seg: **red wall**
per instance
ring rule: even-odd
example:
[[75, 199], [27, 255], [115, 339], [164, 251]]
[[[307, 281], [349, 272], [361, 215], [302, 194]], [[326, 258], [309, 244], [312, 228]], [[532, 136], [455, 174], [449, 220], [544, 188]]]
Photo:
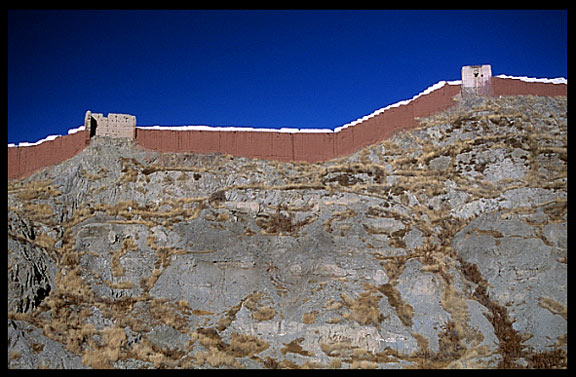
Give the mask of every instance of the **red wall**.
[[525, 95], [548, 96], [567, 96], [567, 84], [556, 84], [533, 82], [526, 82], [516, 79], [512, 79], [492, 77], [492, 88], [495, 96], [502, 95]]
[[419, 124], [414, 117], [424, 117], [446, 109], [454, 104], [453, 97], [460, 92], [460, 85], [447, 85], [426, 95], [421, 96], [406, 105], [391, 108], [356, 125], [344, 129], [336, 133], [308, 133], [304, 132], [294, 133], [250, 131], [185, 131], [142, 129], [137, 129], [136, 143], [145, 148], [165, 152], [183, 152], [204, 153], [219, 152], [238, 156], [285, 161], [299, 161], [316, 162], [350, 154], [361, 148], [382, 140], [401, 130], [413, 128]]
[[37, 145], [18, 147], [8, 147], [8, 179], [18, 178], [30, 175], [35, 171], [44, 167], [54, 165], [72, 157], [84, 149], [89, 142], [89, 132], [85, 131], [79, 131], [73, 134], [60, 136], [53, 140], [45, 141]]
[[[135, 142], [142, 147], [160, 152], [223, 153], [239, 156], [285, 161], [298, 161], [317, 162], [350, 154], [361, 148], [388, 138], [398, 131], [414, 128], [419, 124], [415, 117], [425, 117], [446, 109], [454, 104], [453, 97], [461, 92], [461, 85], [444, 85], [442, 88], [421, 96], [407, 104], [391, 108], [360, 123], [335, 133], [296, 133], [245, 131], [183, 131], [144, 129], [137, 128]], [[8, 148], [8, 179], [24, 177], [41, 168], [61, 162], [75, 155], [89, 144], [89, 131], [80, 131], [71, 135], [67, 135], [33, 146]], [[531, 83], [515, 79], [492, 77], [492, 89], [495, 96], [506, 95], [567, 96], [567, 84]]]

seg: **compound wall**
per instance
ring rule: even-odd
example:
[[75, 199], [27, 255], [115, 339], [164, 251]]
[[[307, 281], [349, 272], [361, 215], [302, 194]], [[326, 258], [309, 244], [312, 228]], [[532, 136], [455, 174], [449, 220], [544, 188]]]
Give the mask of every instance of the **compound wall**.
[[454, 105], [453, 97], [460, 92], [460, 85], [450, 85], [446, 84], [439, 89], [418, 97], [408, 103], [391, 107], [360, 122], [335, 132], [271, 132], [259, 131], [185, 130], [136, 128], [136, 143], [144, 148], [164, 152], [212, 153], [217, 152], [237, 156], [285, 161], [297, 161], [318, 162], [352, 153], [359, 149], [387, 138], [401, 130], [413, 128], [419, 124], [414, 117], [425, 117]]
[[[457, 82], [432, 87], [409, 101], [403, 101], [375, 112], [351, 124], [337, 128], [335, 132], [279, 132], [266, 131], [178, 130], [136, 128], [135, 142], [139, 146], [160, 152], [223, 153], [238, 156], [286, 161], [298, 161], [317, 162], [350, 154], [361, 148], [388, 138], [399, 131], [413, 128], [419, 125], [415, 117], [425, 117], [446, 109], [454, 104], [454, 97], [461, 92], [461, 85]], [[8, 146], [8, 179], [26, 177], [39, 169], [62, 162], [83, 150], [90, 143], [90, 130], [83, 129], [71, 134], [61, 136], [31, 145]], [[542, 80], [521, 79], [506, 77], [491, 77], [492, 94], [496, 96], [508, 95], [567, 96], [567, 83]]]
[[8, 179], [20, 178], [31, 174], [38, 169], [57, 164], [74, 156], [85, 148], [89, 144], [90, 138], [90, 131], [82, 130], [77, 132], [63, 136], [59, 136], [51, 140], [46, 140], [34, 145], [14, 147], [8, 147]]
[[496, 77], [498, 76], [492, 78], [492, 88], [494, 96], [523, 95], [550, 96], [567, 96], [567, 83], [556, 83], [527, 81], [519, 79]]

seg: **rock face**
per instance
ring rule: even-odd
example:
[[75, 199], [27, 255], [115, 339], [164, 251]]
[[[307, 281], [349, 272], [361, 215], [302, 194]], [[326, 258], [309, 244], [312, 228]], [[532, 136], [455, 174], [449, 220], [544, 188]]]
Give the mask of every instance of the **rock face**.
[[566, 97], [520, 97], [466, 98], [449, 111], [421, 120], [421, 127], [342, 158], [319, 164], [274, 162], [219, 155], [162, 154], [139, 149], [126, 140], [97, 137], [81, 154], [23, 180], [8, 183], [8, 351], [10, 368], [465, 368], [548, 368], [567, 367], [567, 122]]

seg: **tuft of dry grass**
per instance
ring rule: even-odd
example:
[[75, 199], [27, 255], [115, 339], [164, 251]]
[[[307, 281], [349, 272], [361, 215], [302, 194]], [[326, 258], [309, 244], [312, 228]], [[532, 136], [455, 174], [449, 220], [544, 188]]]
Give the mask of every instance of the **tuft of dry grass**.
[[269, 345], [266, 341], [262, 340], [255, 336], [243, 334], [240, 334], [235, 332], [231, 334], [230, 343], [230, 352], [234, 355], [238, 357], [251, 357], [269, 348]]
[[54, 214], [51, 205], [44, 203], [32, 203], [28, 202], [24, 204], [23, 209], [27, 216], [28, 217], [33, 220], [43, 222], [48, 222], [54, 218]]
[[236, 360], [234, 356], [228, 353], [219, 350], [219, 349], [212, 347], [207, 352], [199, 351], [194, 354], [196, 359], [199, 366], [204, 366], [207, 362], [212, 368], [224, 367], [228, 367], [238, 369], [242, 368], [242, 365]]
[[377, 369], [378, 367], [378, 363], [374, 362], [375, 361], [363, 360], [353, 360], [351, 364], [350, 365], [350, 369]]
[[488, 309], [490, 313], [486, 315], [487, 319], [491, 322], [494, 328], [494, 332], [499, 341], [498, 352], [502, 355], [502, 359], [498, 365], [499, 368], [512, 368], [519, 367], [515, 360], [522, 356], [524, 347], [522, 337], [518, 331], [513, 328], [513, 321], [509, 316], [506, 308], [490, 298], [488, 291], [488, 283], [482, 276], [476, 265], [471, 263], [466, 262], [459, 257], [460, 269], [468, 281], [478, 284], [473, 294], [473, 298]]
[[311, 311], [313, 312], [310, 312], [303, 314], [302, 319], [302, 323], [307, 324], [311, 324], [315, 322], [317, 312], [315, 311]]
[[262, 306], [264, 307], [259, 307], [257, 310], [252, 313], [252, 318], [253, 318], [258, 321], [263, 321], [272, 319], [276, 314], [276, 310], [273, 307], [269, 306]]
[[315, 356], [312, 352], [305, 350], [300, 346], [300, 343], [305, 339], [302, 337], [298, 338], [297, 338], [292, 341], [288, 343], [284, 343], [284, 347], [280, 350], [283, 355], [286, 355], [286, 353], [293, 353], [298, 354], [304, 356]]
[[261, 306], [259, 303], [262, 297], [262, 293], [256, 291], [246, 297], [243, 301], [243, 305], [252, 312], [252, 318], [259, 321], [263, 321], [271, 319], [276, 315], [276, 310], [271, 306]]
[[155, 368], [175, 368], [177, 365], [177, 360], [182, 360], [184, 355], [183, 351], [164, 350], [159, 347], [146, 338], [145, 338], [133, 346], [128, 352], [128, 357], [153, 363]]
[[269, 213], [261, 213], [256, 220], [256, 225], [262, 229], [263, 234], [270, 235], [288, 235], [295, 236], [299, 229], [306, 225], [310, 224], [316, 220], [318, 216], [310, 216], [300, 221], [295, 221], [292, 212], [289, 212], [289, 208], [285, 205], [279, 204], [277, 207], [275, 212]]
[[332, 357], [339, 357], [350, 356], [353, 348], [350, 340], [344, 341], [331, 343], [327, 343], [321, 342], [320, 344], [320, 348], [327, 356]]
[[339, 301], [335, 301], [332, 297], [326, 304], [324, 307], [327, 310], [337, 310], [343, 307], [343, 303]]
[[527, 358], [528, 363], [528, 368], [541, 369], [563, 369], [567, 368], [567, 352], [559, 347], [555, 349], [550, 351], [546, 351], [529, 354]]
[[134, 284], [130, 281], [126, 281], [112, 282], [108, 280], [104, 281], [107, 286], [112, 289], [130, 289], [134, 288]]
[[358, 298], [356, 299], [351, 298], [344, 293], [340, 294], [344, 304], [350, 309], [350, 312], [342, 315], [346, 319], [351, 319], [362, 325], [374, 325], [379, 326], [382, 321], [383, 321], [384, 317], [380, 312], [379, 307], [379, 303], [382, 297], [381, 295], [376, 295], [374, 289], [370, 289], [366, 292], [361, 292]]
[[177, 330], [185, 332], [188, 327], [188, 320], [184, 317], [178, 314], [179, 309], [178, 305], [176, 305], [163, 299], [154, 299], [150, 301], [150, 313], [152, 317], [157, 321], [163, 323], [172, 327]]
[[397, 313], [398, 317], [405, 326], [412, 327], [413, 323], [412, 318], [413, 318], [414, 310], [412, 306], [402, 300], [401, 296], [398, 290], [392, 285], [388, 283], [378, 287], [378, 290], [384, 294], [387, 298], [390, 305], [395, 308]]
[[60, 196], [62, 193], [61, 191], [52, 186], [52, 182], [48, 179], [44, 179], [42, 180], [32, 180], [26, 183], [18, 185], [10, 185], [8, 190], [9, 194], [13, 192], [17, 194], [18, 199], [23, 202], [26, 202], [34, 200], [47, 200], [54, 197]]
[[96, 369], [107, 369], [112, 368], [112, 363], [120, 359], [122, 353], [122, 347], [126, 346], [127, 338], [124, 328], [113, 327], [115, 328], [106, 328], [102, 330], [100, 334], [102, 338], [102, 346], [98, 346], [93, 349], [87, 351], [83, 354], [82, 361], [83, 364]]
[[339, 211], [332, 213], [332, 214], [331, 218], [324, 223], [323, 226], [326, 232], [332, 233], [332, 223], [337, 220], [337, 221], [341, 221], [357, 216], [357, 213], [353, 210], [351, 209], [347, 209], [343, 211]]
[[128, 253], [129, 251], [133, 250], [137, 250], [137, 244], [130, 238], [126, 238], [122, 243], [120, 250], [113, 252], [111, 263], [112, 272], [114, 277], [118, 278], [124, 276], [124, 270], [120, 262], [121, 257]]
[[566, 321], [567, 319], [567, 307], [556, 301], [550, 298], [544, 297], [540, 297], [539, 300], [539, 306], [550, 311], [551, 313], [562, 316]]
[[218, 325], [218, 329], [219, 331], [223, 331], [234, 321], [236, 317], [236, 313], [242, 308], [242, 303], [232, 307], [231, 309], [226, 312], [224, 317], [220, 318], [217, 323]]
[[161, 275], [163, 271], [162, 269], [158, 268], [154, 268], [150, 276], [146, 278], [141, 278], [140, 281], [140, 287], [146, 292], [150, 291], [158, 279]]

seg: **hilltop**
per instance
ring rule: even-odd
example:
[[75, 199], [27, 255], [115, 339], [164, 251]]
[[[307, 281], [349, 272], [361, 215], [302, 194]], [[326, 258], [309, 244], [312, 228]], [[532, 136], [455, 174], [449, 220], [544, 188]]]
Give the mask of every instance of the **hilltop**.
[[220, 154], [160, 153], [140, 148], [129, 140], [94, 136], [89, 146], [72, 158], [8, 184], [8, 351], [10, 368], [315, 368], [538, 368], [567, 367], [567, 97], [510, 96], [460, 98], [451, 109], [420, 120], [420, 126], [347, 156], [319, 163], [277, 162]]

